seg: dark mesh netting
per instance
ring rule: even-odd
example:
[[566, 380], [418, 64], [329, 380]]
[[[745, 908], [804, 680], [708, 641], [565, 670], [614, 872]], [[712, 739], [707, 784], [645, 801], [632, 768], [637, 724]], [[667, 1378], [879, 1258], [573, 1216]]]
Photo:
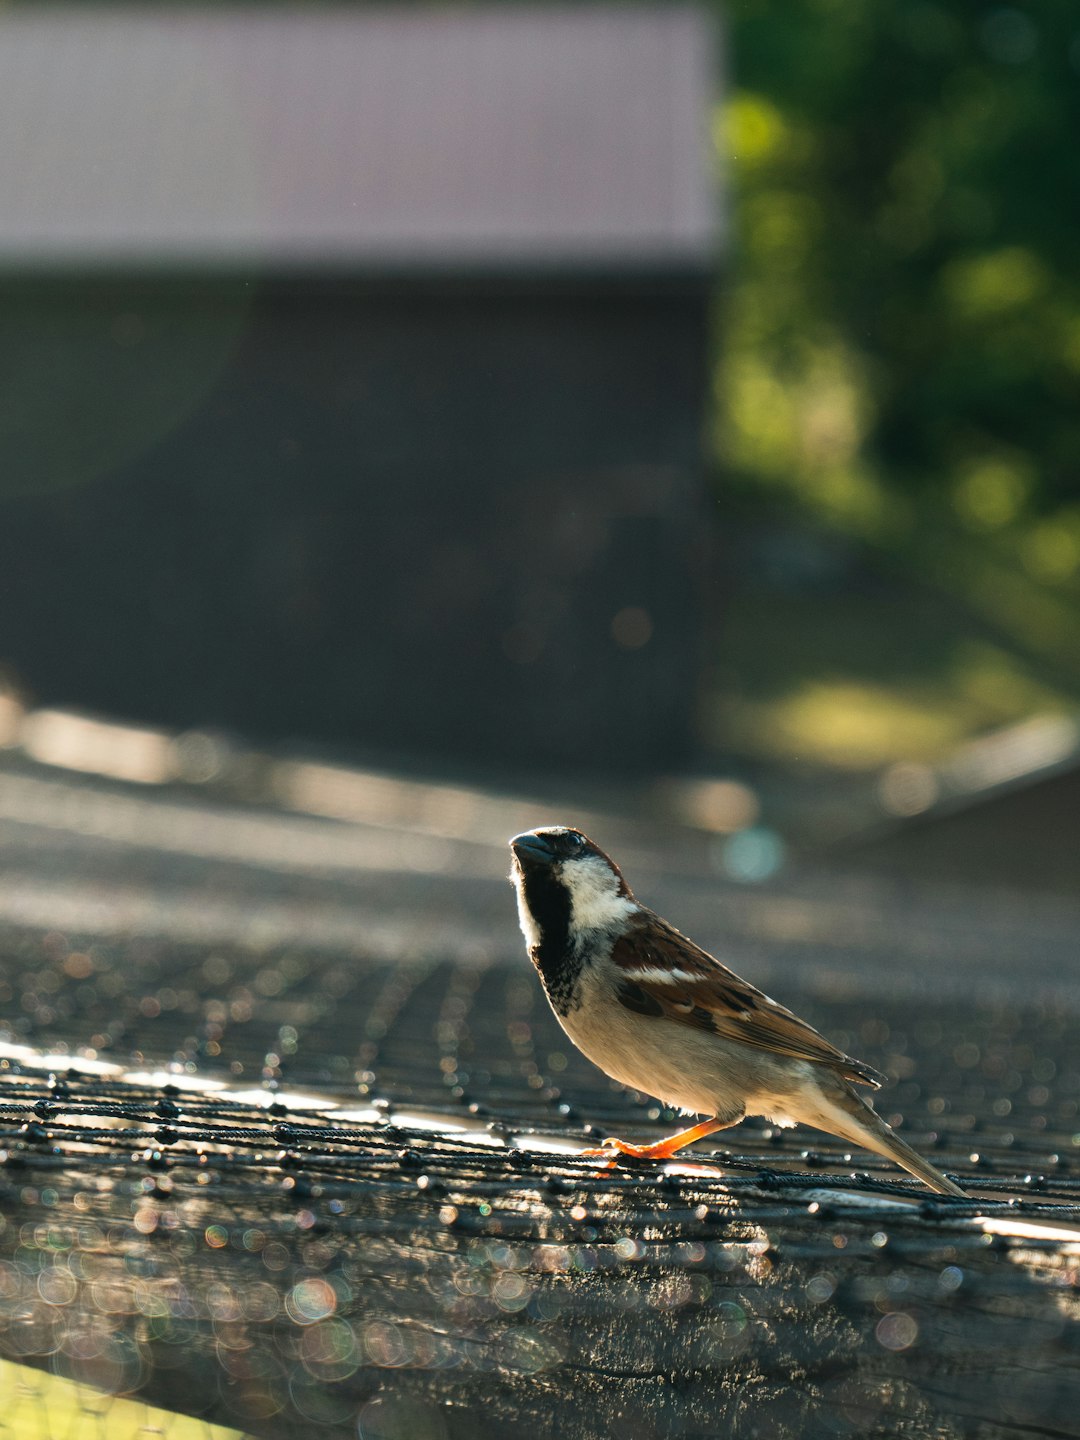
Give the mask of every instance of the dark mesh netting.
[[[747, 971], [844, 1047], [889, 1072], [878, 1106], [920, 1150], [974, 1193], [971, 1203], [940, 1199], [884, 1163], [810, 1130], [777, 1131], [751, 1120], [671, 1163], [603, 1169], [572, 1152], [607, 1134], [657, 1137], [679, 1123], [647, 1098], [618, 1090], [572, 1050], [553, 1020], [516, 939], [499, 835], [489, 848], [490, 880], [384, 869], [370, 877], [187, 858], [165, 861], [158, 852], [22, 822], [14, 837], [28, 863], [24, 887], [8, 892], [1, 948], [7, 1029], [0, 1055], [0, 1357], [117, 1397], [128, 1396], [257, 1436], [358, 1436], [397, 1440], [498, 1440], [503, 1437], [1037, 1436], [1080, 1435], [1080, 1077], [1071, 976], [1055, 986], [1053, 969], [1072, 944], [1066, 918], [987, 902], [841, 894], [832, 879], [745, 898], [656, 873], [666, 911], [720, 909]], [[353, 918], [352, 934], [319, 931], [336, 909]], [[1010, 976], [1018, 936], [1027, 936], [1033, 960]], [[63, 917], [63, 927], [38, 923], [37, 904]], [[251, 916], [229, 937], [224, 913]], [[943, 966], [927, 936], [960, 959]]]

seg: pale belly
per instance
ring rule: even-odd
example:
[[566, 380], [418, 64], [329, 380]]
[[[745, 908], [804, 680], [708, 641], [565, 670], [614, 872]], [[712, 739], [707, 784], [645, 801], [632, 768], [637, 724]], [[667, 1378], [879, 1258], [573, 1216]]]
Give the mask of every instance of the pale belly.
[[559, 1021], [571, 1040], [592, 1062], [615, 1080], [659, 1099], [668, 1106], [733, 1121], [745, 1113], [766, 1115], [782, 1123], [790, 1123], [783, 1097], [800, 1088], [800, 1064], [665, 1018], [640, 1017], [624, 1008], [609, 990], [587, 975], [582, 978], [583, 1004]]

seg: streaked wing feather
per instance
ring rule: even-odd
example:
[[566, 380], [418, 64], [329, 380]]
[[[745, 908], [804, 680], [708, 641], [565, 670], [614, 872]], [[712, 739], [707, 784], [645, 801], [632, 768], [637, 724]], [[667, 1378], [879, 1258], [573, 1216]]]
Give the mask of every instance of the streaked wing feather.
[[875, 1069], [842, 1053], [804, 1021], [728, 969], [661, 918], [649, 912], [641, 912], [644, 923], [631, 929], [616, 942], [611, 957], [624, 973], [618, 991], [623, 1004], [643, 1015], [658, 1015], [775, 1053], [824, 1064], [849, 1080], [878, 1088], [884, 1079]]

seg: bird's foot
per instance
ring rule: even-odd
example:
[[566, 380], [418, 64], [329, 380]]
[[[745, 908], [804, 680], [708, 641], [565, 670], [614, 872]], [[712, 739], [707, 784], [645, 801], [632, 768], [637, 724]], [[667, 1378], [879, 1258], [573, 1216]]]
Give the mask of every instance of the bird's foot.
[[666, 1141], [658, 1142], [652, 1145], [637, 1145], [614, 1138], [604, 1140], [601, 1148], [590, 1149], [579, 1152], [582, 1157], [593, 1158], [605, 1158], [612, 1166], [624, 1158], [638, 1160], [667, 1160], [673, 1152]]
[[650, 1145], [635, 1145], [612, 1137], [604, 1140], [602, 1148], [579, 1152], [586, 1157], [604, 1157], [610, 1166], [618, 1163], [621, 1158], [650, 1161], [667, 1160], [685, 1146], [712, 1133], [721, 1128], [725, 1128], [724, 1123], [716, 1119], [711, 1119]]

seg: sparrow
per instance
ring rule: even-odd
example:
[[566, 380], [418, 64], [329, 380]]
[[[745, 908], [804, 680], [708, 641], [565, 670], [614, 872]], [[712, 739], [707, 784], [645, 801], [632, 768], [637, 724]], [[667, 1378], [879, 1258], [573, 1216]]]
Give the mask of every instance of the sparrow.
[[733, 972], [634, 897], [618, 866], [579, 829], [553, 825], [519, 834], [510, 841], [513, 883], [527, 949], [560, 1025], [578, 1049], [609, 1076], [674, 1108], [710, 1117], [650, 1146], [609, 1139], [605, 1143], [607, 1157], [665, 1160], [686, 1145], [756, 1114], [779, 1127], [806, 1124], [885, 1156], [940, 1193], [964, 1198], [965, 1192], [921, 1157], [881, 1119], [853, 1086], [880, 1087], [885, 1078], [870, 1066], [839, 1051], [807, 1023]]

